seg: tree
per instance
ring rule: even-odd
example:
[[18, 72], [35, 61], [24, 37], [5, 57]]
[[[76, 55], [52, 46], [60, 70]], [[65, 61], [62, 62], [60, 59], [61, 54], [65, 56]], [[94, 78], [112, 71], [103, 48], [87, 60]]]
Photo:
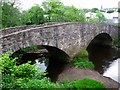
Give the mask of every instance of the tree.
[[79, 21], [77, 22], [84, 21], [85, 21], [85, 14], [83, 10], [79, 10], [77, 9], [73, 6], [64, 6], [63, 3], [62, 3], [58, 0], [46, 0], [48, 1], [44, 1], [42, 4], [43, 7], [47, 15], [48, 20], [46, 21], [51, 22], [64, 22], [64, 21], [68, 22], [72, 22]]
[[96, 11], [96, 17], [98, 18], [100, 23], [106, 21], [106, 19], [104, 15], [99, 11]]
[[91, 11], [95, 13], [96, 13], [96, 11], [100, 10], [97, 8], [92, 8]]
[[17, 26], [15, 25], [20, 25], [20, 18], [21, 20], [20, 15], [21, 14], [18, 8], [14, 7], [10, 4], [5, 2], [3, 2], [2, 5], [2, 26], [3, 28], [8, 27]]
[[44, 12], [42, 8], [41, 9], [39, 5], [35, 5], [37, 6], [34, 6], [30, 9], [28, 11], [24, 11], [22, 16], [23, 18], [22, 17], [23, 24], [40, 24], [44, 23]]
[[82, 22], [86, 21], [85, 16], [85, 14], [83, 10], [79, 10], [77, 9], [73, 6], [66, 6], [65, 9], [64, 16], [64, 20], [68, 22]]
[[2, 0], [3, 3], [7, 3], [12, 6], [17, 6], [19, 3], [20, 5], [19, 0]]
[[2, 9], [1, 6], [2, 8], [2, 3], [0, 3], [0, 29], [2, 29]]
[[120, 14], [120, 8], [118, 8], [117, 12], [119, 12]]
[[91, 11], [90, 9], [83, 9], [85, 13], [87, 13]]
[[53, 22], [57, 21], [61, 21], [62, 19], [63, 14], [63, 10], [64, 6], [63, 3], [60, 2], [60, 0], [47, 0], [43, 2], [42, 1], [42, 5], [44, 9], [46, 15], [47, 15], [46, 19], [47, 17], [47, 21]]

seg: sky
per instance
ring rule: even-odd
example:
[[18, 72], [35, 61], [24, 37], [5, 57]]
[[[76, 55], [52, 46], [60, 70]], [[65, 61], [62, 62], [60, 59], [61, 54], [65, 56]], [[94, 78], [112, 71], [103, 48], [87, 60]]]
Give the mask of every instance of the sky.
[[[95, 7], [100, 9], [101, 8], [101, 4], [103, 8], [107, 8], [118, 7], [118, 3], [120, 0], [61, 0], [61, 1], [64, 5], [71, 6], [72, 5], [76, 7], [77, 8], [94, 8]], [[23, 10], [26, 10], [30, 8], [34, 5], [37, 4], [41, 5], [42, 1], [46, 1], [44, 0], [20, 0], [18, 1], [22, 4], [20, 4], [20, 8]]]

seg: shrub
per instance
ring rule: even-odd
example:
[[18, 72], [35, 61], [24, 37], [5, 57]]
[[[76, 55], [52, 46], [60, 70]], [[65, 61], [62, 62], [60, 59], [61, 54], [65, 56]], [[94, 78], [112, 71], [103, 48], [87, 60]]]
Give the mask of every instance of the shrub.
[[16, 58], [11, 60], [9, 57], [11, 55], [10, 53], [6, 53], [4, 54], [0, 57], [0, 61], [1, 67], [0, 69], [2, 73], [2, 87], [5, 88], [17, 88], [21, 87], [22, 83], [26, 83], [30, 81], [31, 80], [37, 79], [41, 80], [46, 74], [45, 72], [40, 72], [40, 68], [36, 67], [36, 65], [30, 65], [29, 62], [18, 66], [16, 64]]
[[93, 69], [95, 67], [93, 63], [87, 59], [83, 58], [75, 58], [73, 62], [73, 64], [75, 67], [82, 68], [88, 68]]
[[88, 68], [93, 69], [94, 68], [94, 64], [90, 61], [86, 58], [88, 58], [88, 54], [87, 50], [82, 50], [82, 51], [76, 54], [73, 59], [73, 62], [72, 62], [75, 67], [82, 68]]
[[81, 51], [74, 56], [74, 58], [77, 58], [82, 57], [80, 58], [88, 57], [88, 53], [87, 50], [83, 50]]

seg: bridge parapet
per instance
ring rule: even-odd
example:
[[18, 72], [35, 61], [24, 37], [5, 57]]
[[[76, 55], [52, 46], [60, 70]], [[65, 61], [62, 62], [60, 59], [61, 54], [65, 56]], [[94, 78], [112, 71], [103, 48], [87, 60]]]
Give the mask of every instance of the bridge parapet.
[[[0, 34], [5, 35], [17, 32], [28, 29], [34, 28], [47, 26], [51, 25], [62, 24], [64, 22], [59, 23], [61, 22], [49, 22], [51, 23], [46, 23], [38, 25], [29, 25], [19, 26], [11, 27], [3, 29], [0, 29]], [[1, 37], [1, 36], [0, 35], [0, 37]]]

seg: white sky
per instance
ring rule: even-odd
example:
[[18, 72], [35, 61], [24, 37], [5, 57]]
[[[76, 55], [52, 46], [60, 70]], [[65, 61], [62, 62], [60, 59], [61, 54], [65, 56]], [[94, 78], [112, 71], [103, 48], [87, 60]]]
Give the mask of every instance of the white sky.
[[[69, 6], [72, 5], [76, 7], [77, 8], [92, 8], [96, 7], [97, 8], [101, 8], [101, 4], [103, 8], [107, 8], [118, 7], [118, 3], [120, 0], [61, 0], [61, 2], [65, 5]], [[26, 10], [30, 8], [34, 5], [37, 4], [41, 5], [42, 1], [45, 1], [43, 0], [19, 0], [21, 4], [20, 6], [22, 10]]]

